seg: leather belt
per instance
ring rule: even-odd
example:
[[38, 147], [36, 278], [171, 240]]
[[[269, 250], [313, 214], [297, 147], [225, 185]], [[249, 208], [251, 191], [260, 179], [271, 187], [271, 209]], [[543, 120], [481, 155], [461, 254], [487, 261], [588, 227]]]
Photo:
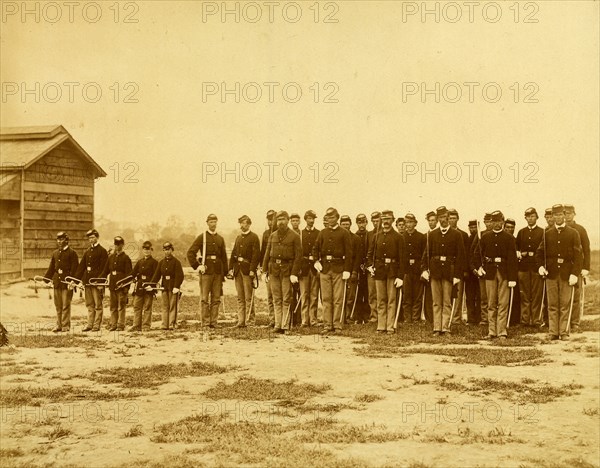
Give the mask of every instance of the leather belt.
[[335, 257], [331, 255], [325, 255], [324, 260], [327, 261], [338, 261], [345, 260], [345, 256], [341, 257]]
[[453, 261], [455, 260], [455, 257], [441, 256], [432, 256], [432, 258], [437, 260], [444, 261], [448, 261], [446, 260]]
[[291, 260], [287, 259], [274, 259], [271, 261], [273, 261], [277, 264], [286, 264], [291, 262]]
[[376, 262], [381, 262], [386, 264], [395, 263], [396, 261], [396, 259], [388, 258], [379, 258], [381, 259], [377, 259]]

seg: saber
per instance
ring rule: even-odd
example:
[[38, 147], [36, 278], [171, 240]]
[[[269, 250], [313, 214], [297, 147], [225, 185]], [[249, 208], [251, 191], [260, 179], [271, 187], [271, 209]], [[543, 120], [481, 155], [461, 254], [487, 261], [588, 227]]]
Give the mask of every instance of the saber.
[[109, 282], [107, 278], [90, 278], [88, 281], [88, 285], [99, 287], [97, 286], [108, 286]]
[[[299, 298], [298, 298], [296, 306], [293, 311], [290, 318], [290, 329], [292, 328], [293, 324], [293, 318], [294, 316], [297, 312], [299, 305], [300, 307], [301, 302]], [[291, 303], [290, 306], [291, 308]]]
[[34, 290], [37, 295], [38, 293], [38, 283], [40, 283], [42, 288], [44, 289], [48, 289], [48, 291], [49, 299], [53, 299], [52, 298], [50, 290], [51, 289], [53, 288], [52, 284], [52, 280], [49, 279], [39, 275], [37, 275], [29, 280], [34, 282]]
[[360, 273], [357, 282], [354, 300], [353, 305], [350, 316], [350, 319], [353, 320], [356, 303], [357, 302], [358, 292], [359, 287]]
[[510, 321], [513, 303], [514, 292], [514, 288], [510, 288], [510, 292], [509, 307], [507, 320], [506, 327], [508, 329], [510, 325]]
[[346, 302], [347, 284], [347, 280], [344, 280], [344, 288], [342, 305], [341, 318], [341, 324], [344, 324], [345, 318], [345, 308]]
[[399, 290], [399, 295], [397, 300], [398, 302], [397, 306], [396, 311], [394, 326], [394, 330], [396, 330], [398, 323], [400, 307], [402, 302], [402, 287], [400, 287]]
[[427, 286], [424, 282], [423, 287], [423, 295], [422, 299], [421, 316], [421, 321], [425, 321], [426, 320], [425, 313], [425, 304], [426, 286]]
[[451, 314], [449, 319], [448, 328], [450, 329], [452, 325], [452, 321], [454, 314], [455, 305], [456, 301], [456, 297], [452, 299], [452, 303]]
[[584, 313], [585, 293], [585, 289], [586, 279], [583, 277], [581, 277], [582, 281], [581, 282], [580, 305], [580, 312], [579, 310], [580, 315], [579, 317], [581, 321], [583, 318]]
[[142, 288], [145, 289], [149, 286], [151, 287], [151, 291], [162, 291], [166, 290], [162, 287], [160, 287], [159, 288], [158, 283], [148, 282], [144, 282], [146, 283], [142, 283]]
[[571, 294], [569, 310], [567, 326], [567, 334], [570, 334], [571, 318], [574, 300], [575, 287], [571, 285]]
[[538, 318], [538, 322], [540, 323], [540, 327], [544, 327], [545, 323], [543, 323], [543, 315], [544, 301], [546, 294], [546, 282], [544, 278], [543, 282], [543, 286], [542, 297], [541, 301], [540, 310]]
[[176, 328], [177, 326], [177, 319], [178, 313], [179, 301], [182, 295], [182, 292], [180, 291], [176, 294], [175, 301], [176, 301], [175, 306], [175, 310], [173, 328]]

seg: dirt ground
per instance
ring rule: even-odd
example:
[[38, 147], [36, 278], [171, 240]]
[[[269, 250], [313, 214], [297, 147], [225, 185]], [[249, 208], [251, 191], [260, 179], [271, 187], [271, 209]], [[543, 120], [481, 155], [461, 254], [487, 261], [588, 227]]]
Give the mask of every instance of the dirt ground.
[[[295, 437], [299, 432], [286, 432], [279, 441], [329, 456], [316, 460], [313, 465], [341, 466], [488, 467], [600, 466], [600, 400], [599, 331], [593, 330], [571, 335], [570, 342], [547, 342], [544, 334], [532, 332], [530, 349], [542, 349], [544, 358], [505, 365], [484, 365], [461, 361], [438, 352], [449, 348], [472, 349], [474, 353], [487, 353], [489, 349], [512, 350], [525, 347], [492, 345], [483, 341], [471, 344], [416, 343], [404, 353], [375, 358], [359, 351], [373, 344], [352, 336], [274, 335], [266, 332], [259, 339], [237, 338], [218, 329], [211, 333], [198, 329], [190, 316], [186, 328], [173, 332], [125, 333], [103, 331], [89, 335], [81, 333], [88, 312], [77, 297], [73, 306], [71, 331], [58, 337], [49, 331], [54, 325], [54, 307], [45, 289], [36, 294], [26, 283], [20, 283], [1, 289], [1, 321], [10, 334], [11, 345], [1, 349], [1, 389], [0, 461], [3, 466], [81, 466], [90, 467], [179, 465], [184, 466], [300, 466], [305, 462], [273, 452], [254, 462], [246, 456], [250, 447], [230, 451], [199, 442], [190, 443], [157, 439], [161, 425], [200, 415], [225, 418], [232, 424], [229, 431], [266, 424], [294, 430], [325, 419], [334, 419], [346, 435], [330, 442], [321, 440], [315, 432], [310, 440]], [[218, 385], [232, 384], [245, 377], [294, 385], [311, 384], [325, 389], [305, 399], [314, 406], [311, 411], [282, 410], [282, 400], [264, 400], [260, 387], [248, 386], [248, 395], [242, 399], [221, 399], [203, 394]], [[103, 383], [91, 377], [101, 370], [159, 365], [175, 366], [195, 361], [227, 367], [224, 371], [205, 375], [177, 376], [155, 386], [135, 388], [132, 383]], [[225, 288], [229, 308], [222, 323], [224, 327], [234, 325], [234, 288], [229, 281]], [[184, 282], [184, 295], [198, 296], [198, 285], [192, 281]], [[257, 443], [229, 434], [233, 443], [242, 445]], [[585, 317], [587, 323], [598, 322], [598, 309]], [[27, 400], [34, 390], [43, 392], [37, 401]], [[396, 433], [386, 439], [381, 433]], [[105, 307], [105, 323], [110, 313]]]

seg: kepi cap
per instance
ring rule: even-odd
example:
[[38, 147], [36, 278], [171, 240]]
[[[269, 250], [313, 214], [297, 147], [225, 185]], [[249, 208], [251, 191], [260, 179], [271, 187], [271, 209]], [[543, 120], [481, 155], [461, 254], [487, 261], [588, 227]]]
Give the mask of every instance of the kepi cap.
[[469, 220], [468, 225], [468, 227], [476, 227], [477, 225], [477, 220]]
[[412, 220], [410, 221], [418, 222], [415, 215], [412, 213], [407, 213], [404, 217], [405, 221]]
[[272, 220], [273, 216], [276, 214], [275, 210], [268, 210], [266, 214], [266, 218], [269, 220]]
[[290, 219], [300, 219], [300, 215], [297, 213], [293, 213], [290, 215]]
[[325, 214], [326, 217], [335, 216], [333, 217], [339, 218], [339, 214], [336, 208], [331, 207], [329, 208], [328, 208]]
[[114, 245], [124, 245], [125, 241], [124, 240], [121, 236], [116, 236], [114, 239]]
[[162, 245], [163, 250], [174, 250], [174, 247], [172, 243], [167, 241], [168, 242], [163, 243], [163, 247]]
[[142, 248], [145, 249], [152, 249], [152, 243], [150, 241], [146, 241], [142, 244]]
[[307, 210], [305, 213], [304, 218], [305, 220], [310, 217], [314, 219], [318, 218], [315, 212], [316, 211], [311, 210]]
[[371, 213], [371, 220], [381, 219], [381, 212], [377, 211]]
[[99, 237], [99, 234], [97, 230], [95, 229], [91, 229], [86, 232], [85, 236], [88, 237], [92, 236]]
[[491, 220], [494, 222], [499, 222], [504, 221], [504, 216], [501, 211], [498, 210], [491, 213]]
[[524, 213], [524, 216], [534, 215], [533, 214], [537, 215], [537, 212], [535, 208], [533, 207], [529, 207], [531, 208], [526, 209]]
[[67, 240], [69, 239], [69, 237], [67, 233], [63, 231], [61, 231], [56, 234], [56, 239], [59, 240], [59, 239], [62, 240], [64, 239]]
[[446, 207], [445, 206], [441, 206], [436, 209], [436, 214], [439, 218], [439, 216], [447, 215], [448, 213], [448, 211]]
[[511, 218], [507, 218], [505, 221], [505, 227], [506, 225], [513, 226], [513, 228], [516, 224], [516, 222], [515, 220]]
[[289, 215], [286, 210], [282, 210], [278, 212], [277, 213], [275, 217], [277, 219], [283, 217], [287, 219], [289, 219]]
[[340, 223], [347, 222], [351, 224], [353, 224], [352, 223], [351, 219], [349, 215], [342, 215], [340, 219]]
[[552, 206], [552, 214], [557, 214], [564, 213], [565, 209], [564, 205], [560, 204], [556, 204]]
[[368, 222], [367, 216], [363, 213], [361, 213], [356, 216], [356, 222]]
[[209, 214], [206, 220], [207, 222], [210, 221], [214, 220], [217, 221], [218, 219], [216, 215], [214, 214]]
[[238, 219], [238, 223], [240, 223], [240, 224], [245, 221], [246, 221], [250, 224], [252, 224], [252, 222], [249, 216], [245, 215], [244, 215], [239, 218]]

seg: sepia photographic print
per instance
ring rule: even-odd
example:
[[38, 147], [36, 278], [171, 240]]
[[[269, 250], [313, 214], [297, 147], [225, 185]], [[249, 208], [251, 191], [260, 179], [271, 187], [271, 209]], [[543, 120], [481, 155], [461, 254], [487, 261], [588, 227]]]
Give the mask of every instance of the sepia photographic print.
[[600, 5], [597, 0], [398, 1], [393, 0], [155, 1], [1, 1], [0, 11], [0, 465], [9, 468], [309, 467], [514, 468], [600, 467]]

